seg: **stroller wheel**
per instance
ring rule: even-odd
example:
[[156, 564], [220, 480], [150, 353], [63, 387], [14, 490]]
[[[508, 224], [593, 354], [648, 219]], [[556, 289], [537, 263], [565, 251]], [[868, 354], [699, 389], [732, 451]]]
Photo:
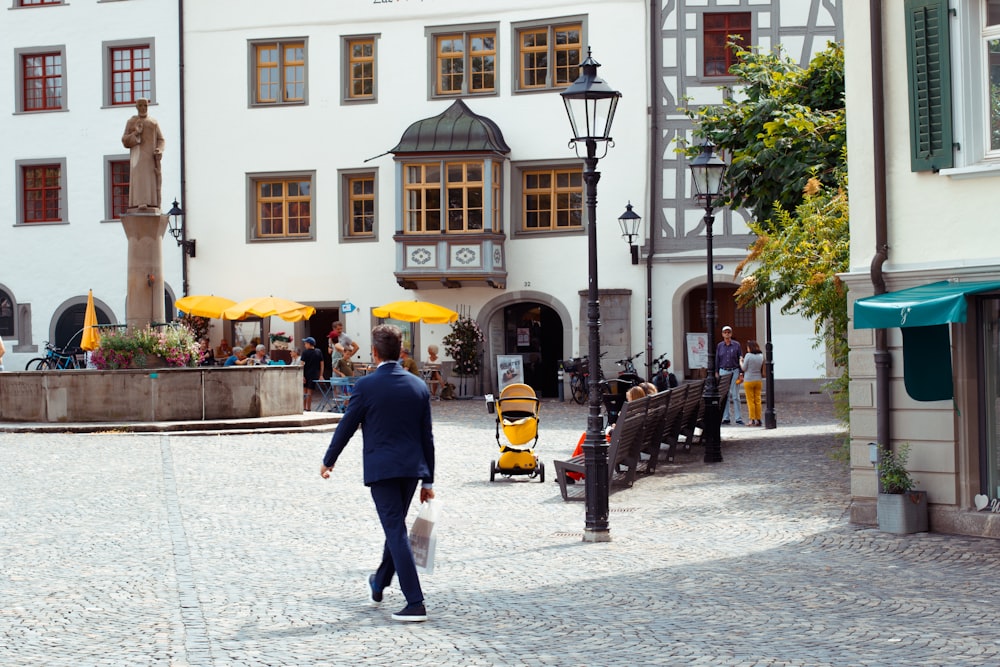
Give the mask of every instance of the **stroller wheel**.
[[496, 467], [496, 463], [495, 461], [491, 461], [490, 468], [490, 480], [491, 482], [495, 481], [495, 476], [497, 471]]
[[540, 479], [540, 482], [545, 483], [545, 473], [544, 464], [539, 460], [537, 469], [538, 475]]

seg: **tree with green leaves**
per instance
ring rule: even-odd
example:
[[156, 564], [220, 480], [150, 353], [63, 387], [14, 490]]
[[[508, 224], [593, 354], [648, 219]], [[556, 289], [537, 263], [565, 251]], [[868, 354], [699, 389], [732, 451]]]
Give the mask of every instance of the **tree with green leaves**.
[[[824, 187], [837, 187], [846, 168], [846, 118], [844, 100], [844, 62], [842, 46], [831, 42], [826, 50], [815, 55], [807, 68], [802, 68], [782, 53], [743, 50], [734, 45], [740, 60], [729, 71], [740, 80], [734, 90], [728, 91], [724, 104], [684, 110], [696, 124], [695, 136], [709, 141], [731, 157], [727, 178], [729, 207], [749, 209], [757, 220], [770, 229], [775, 208], [794, 211], [803, 198], [803, 191], [809, 178], [817, 178]], [[693, 146], [685, 149], [693, 155], [698, 149]]]
[[[826, 343], [834, 361], [843, 369], [847, 369], [847, 291], [837, 275], [849, 268], [849, 242], [843, 47], [831, 42], [826, 50], [815, 55], [807, 68], [802, 68], [782, 54], [737, 49], [740, 61], [729, 70], [741, 80], [737, 89], [720, 105], [686, 110], [687, 115], [696, 122], [695, 136], [712, 143], [731, 157], [726, 179], [728, 207], [748, 209], [754, 216], [748, 225], [756, 237], [745, 260], [738, 265], [736, 273], [745, 277], [736, 297], [742, 306], [784, 301], [782, 312], [797, 314], [814, 321], [818, 344]], [[848, 378], [845, 371], [833, 384], [834, 391], [846, 389]], [[682, 149], [693, 155], [697, 146]]]

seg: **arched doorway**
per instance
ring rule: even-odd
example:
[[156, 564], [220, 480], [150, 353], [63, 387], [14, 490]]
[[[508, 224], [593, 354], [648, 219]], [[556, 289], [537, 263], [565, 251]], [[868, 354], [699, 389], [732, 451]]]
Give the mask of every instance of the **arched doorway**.
[[522, 355], [525, 380], [541, 397], [558, 397], [558, 374], [559, 362], [563, 357], [563, 323], [558, 313], [551, 307], [537, 302], [518, 302], [503, 307], [503, 342], [502, 349], [493, 350], [495, 354]]
[[[738, 285], [714, 283], [714, 290], [717, 317], [716, 330], [710, 333], [710, 341], [719, 342], [721, 338], [721, 327], [728, 325], [733, 328], [733, 339], [744, 345], [747, 340], [757, 338], [756, 310], [752, 307], [743, 308], [737, 306], [735, 296]], [[707, 297], [707, 287], [701, 286], [692, 289], [685, 298], [685, 333], [703, 333], [708, 331], [705, 308]], [[693, 377], [692, 369], [687, 368], [687, 378]]]
[[[56, 323], [53, 344], [59, 347], [78, 347], [81, 341], [86, 309], [86, 302], [74, 304], [66, 308], [59, 317]], [[95, 302], [95, 309], [99, 325], [107, 325], [113, 322], [105, 310]]]

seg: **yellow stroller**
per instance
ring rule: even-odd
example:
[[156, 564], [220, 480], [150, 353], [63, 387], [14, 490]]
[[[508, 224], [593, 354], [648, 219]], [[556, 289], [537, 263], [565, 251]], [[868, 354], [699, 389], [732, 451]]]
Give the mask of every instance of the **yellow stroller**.
[[[499, 460], [490, 462], [490, 481], [493, 482], [497, 473], [505, 476], [526, 475], [532, 478], [539, 477], [541, 482], [545, 481], [543, 464], [534, 453], [534, 447], [538, 437], [538, 418], [540, 402], [532, 388], [525, 384], [510, 384], [502, 390], [499, 399], [495, 400], [497, 420], [496, 437], [500, 453]], [[500, 434], [501, 426], [508, 444], [501, 443]]]

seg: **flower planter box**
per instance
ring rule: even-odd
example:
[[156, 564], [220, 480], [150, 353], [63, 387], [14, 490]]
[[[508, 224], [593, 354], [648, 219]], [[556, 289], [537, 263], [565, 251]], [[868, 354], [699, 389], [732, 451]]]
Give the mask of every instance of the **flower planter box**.
[[74, 423], [132, 421], [188, 421], [255, 418], [302, 413], [302, 369], [294, 366], [260, 366], [256, 367], [230, 367], [139, 369], [105, 371], [89, 370], [6, 372], [0, 379], [0, 419], [13, 422]]
[[879, 494], [877, 501], [877, 514], [879, 531], [897, 534], [907, 534], [919, 532], [926, 532], [928, 528], [928, 513], [927, 496], [925, 491], [910, 491], [900, 494]]

